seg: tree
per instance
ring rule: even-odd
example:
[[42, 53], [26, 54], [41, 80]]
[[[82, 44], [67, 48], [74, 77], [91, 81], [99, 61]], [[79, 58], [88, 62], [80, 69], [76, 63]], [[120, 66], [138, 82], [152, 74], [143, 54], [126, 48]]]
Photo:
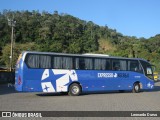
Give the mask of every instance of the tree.
[[[109, 54], [113, 56], [132, 57], [138, 57], [148, 59], [156, 65], [160, 69], [159, 65], [160, 51], [160, 34], [158, 34], [154, 37], [147, 39], [143, 38], [139, 38], [139, 39], [134, 36], [125, 36], [115, 30], [117, 29], [112, 29], [107, 26], [101, 26], [97, 25], [91, 21], [88, 22], [75, 17], [68, 14], [59, 14], [58, 11], [54, 11], [52, 14], [44, 10], [41, 14], [39, 11], [16, 11], [4, 10], [0, 15], [0, 59], [1, 57], [0, 64], [4, 63], [8, 66], [10, 46], [10, 34], [11, 30], [7, 22], [7, 16], [14, 15], [15, 20], [17, 21], [15, 29], [15, 39], [16, 45], [15, 50], [18, 49], [19, 51], [28, 50], [26, 49], [41, 51], [55, 52], [76, 53], [87, 53], [89, 52]], [[17, 51], [16, 54], [20, 52]], [[17, 58], [17, 56], [14, 57]]]
[[[16, 64], [16, 62], [18, 58], [19, 54], [20, 54], [24, 51], [30, 50], [28, 51], [36, 50], [37, 49], [37, 45], [36, 45], [33, 43], [27, 43], [25, 44], [16, 44], [14, 48], [13, 57], [13, 66], [17, 65]], [[8, 69], [10, 66], [10, 57], [9, 59], [10, 53], [10, 44], [7, 44], [7, 45], [3, 47], [1, 59], [1, 63], [2, 61], [6, 66]]]

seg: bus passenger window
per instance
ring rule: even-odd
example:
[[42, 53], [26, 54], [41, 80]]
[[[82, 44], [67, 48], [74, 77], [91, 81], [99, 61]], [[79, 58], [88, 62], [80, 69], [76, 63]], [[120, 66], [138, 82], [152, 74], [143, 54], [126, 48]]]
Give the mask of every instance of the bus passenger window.
[[51, 68], [51, 56], [45, 55], [40, 55], [36, 54], [38, 55], [34, 54], [29, 54], [27, 57], [27, 58], [26, 62], [28, 67], [31, 68]]
[[94, 69], [97, 70], [105, 70], [106, 68], [107, 67], [109, 66], [107, 65], [106, 65], [108, 61], [105, 60], [107, 59], [94, 59]]
[[84, 70], [85, 68], [85, 62], [83, 58], [80, 58], [79, 61], [79, 69]]
[[125, 60], [120, 60], [120, 70], [127, 70], [127, 61]]
[[106, 69], [105, 67], [106, 70], [110, 70], [110, 65], [111, 65], [109, 60], [107, 60], [106, 63]]
[[94, 59], [94, 69], [97, 70], [101, 70], [102, 64], [101, 63], [101, 59]]
[[54, 69], [62, 69], [62, 61], [63, 61], [62, 57], [54, 57], [54, 64], [53, 62]]
[[40, 55], [40, 68], [51, 68], [51, 56], [44, 55]]
[[91, 58], [85, 58], [85, 68], [86, 70], [90, 70], [93, 69], [93, 62]]
[[113, 68], [115, 70], [120, 70], [120, 66], [117, 64], [115, 64]]
[[120, 70], [120, 64], [119, 60], [113, 60], [112, 65], [112, 69], [115, 70]]
[[40, 63], [39, 55], [34, 55], [36, 54], [31, 55], [33, 54], [29, 55], [31, 54], [27, 55], [27, 59], [26, 62], [29, 68], [39, 68], [40, 66], [39, 62]]
[[74, 64], [75, 68], [76, 69], [80, 69], [79, 64], [79, 58], [75, 58]]
[[73, 69], [73, 58], [71, 57], [63, 57], [63, 69]]
[[130, 69], [132, 71], [137, 71], [138, 70], [137, 65], [138, 64], [132, 63]]
[[127, 70], [127, 64], [126, 60], [113, 60], [113, 64], [112, 62], [113, 67], [112, 65], [113, 70], [125, 70], [123, 71]]
[[128, 61], [128, 70], [137, 72], [141, 72], [142, 73], [143, 72], [140, 66], [138, 61]]

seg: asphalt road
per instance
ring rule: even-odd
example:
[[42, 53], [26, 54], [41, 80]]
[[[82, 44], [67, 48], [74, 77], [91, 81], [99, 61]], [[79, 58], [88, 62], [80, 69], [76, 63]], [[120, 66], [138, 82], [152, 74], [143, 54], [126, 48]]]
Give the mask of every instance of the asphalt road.
[[14, 90], [14, 86], [9, 85], [0, 85], [0, 111], [160, 111], [160, 82], [156, 82], [154, 90], [150, 91], [145, 91], [138, 93], [134, 93], [128, 92], [120, 93], [116, 91], [112, 92], [99, 93], [99, 94], [94, 93], [86, 94], [81, 94], [83, 95], [72, 97], [74, 96], [62, 95], [58, 94], [31, 93], [17, 92]]

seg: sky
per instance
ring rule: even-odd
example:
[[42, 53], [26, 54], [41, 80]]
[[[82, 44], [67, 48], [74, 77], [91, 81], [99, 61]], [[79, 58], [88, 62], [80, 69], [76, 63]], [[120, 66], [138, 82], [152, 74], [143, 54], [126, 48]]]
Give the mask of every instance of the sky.
[[28, 10], [30, 11], [35, 10], [39, 10], [39, 12], [46, 11], [50, 12], [48, 13], [53, 13], [54, 11], [58, 11], [58, 13], [66, 13], [83, 20], [90, 21], [91, 21], [101, 26], [107, 26], [112, 29], [116, 29], [116, 30], [124, 35], [129, 36], [135, 36], [138, 38], [142, 37], [147, 38], [149, 38], [155, 36], [156, 34], [160, 34], [160, 0], [1, 0], [0, 3], [0, 9], [1, 13], [4, 9], [11, 10]]

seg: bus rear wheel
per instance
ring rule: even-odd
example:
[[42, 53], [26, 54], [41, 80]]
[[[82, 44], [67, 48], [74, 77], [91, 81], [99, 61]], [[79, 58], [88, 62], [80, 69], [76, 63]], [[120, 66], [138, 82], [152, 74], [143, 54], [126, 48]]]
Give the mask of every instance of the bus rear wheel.
[[139, 83], [135, 83], [133, 86], [132, 92], [135, 93], [139, 93], [140, 91], [140, 84]]
[[81, 92], [81, 88], [79, 84], [75, 83], [74, 83], [70, 85], [68, 94], [71, 96], [78, 96]]

